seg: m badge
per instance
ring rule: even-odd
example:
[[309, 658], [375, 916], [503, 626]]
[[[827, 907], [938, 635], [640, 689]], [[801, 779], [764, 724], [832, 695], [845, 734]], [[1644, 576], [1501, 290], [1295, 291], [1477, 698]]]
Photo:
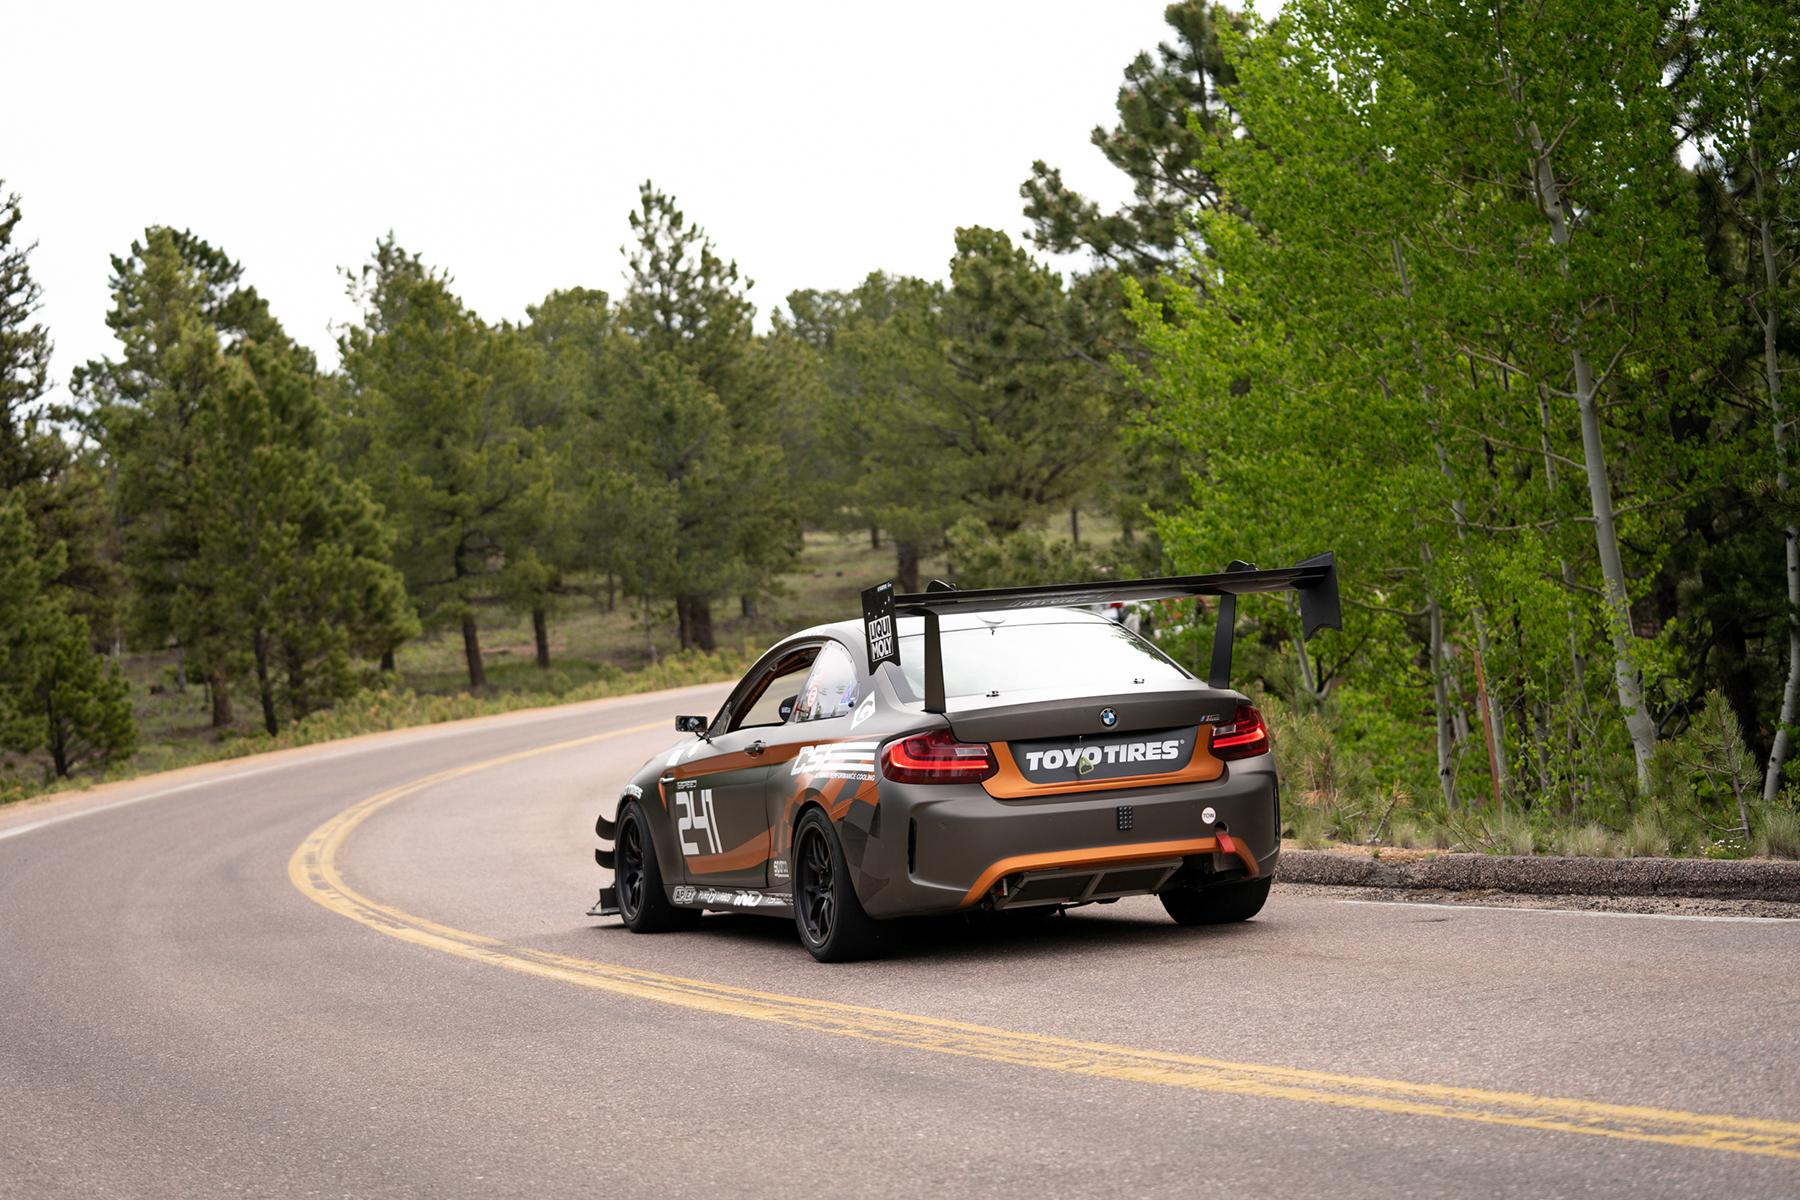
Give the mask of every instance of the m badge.
[[861, 592], [869, 671], [873, 673], [884, 662], [900, 663], [894, 605], [894, 587], [891, 580]]

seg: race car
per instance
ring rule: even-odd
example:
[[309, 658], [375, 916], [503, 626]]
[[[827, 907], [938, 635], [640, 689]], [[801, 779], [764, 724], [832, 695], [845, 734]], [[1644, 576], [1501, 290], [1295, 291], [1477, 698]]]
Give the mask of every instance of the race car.
[[[597, 863], [614, 874], [589, 915], [618, 915], [628, 929], [642, 933], [690, 928], [710, 909], [793, 919], [802, 945], [821, 962], [847, 961], [877, 955], [893, 941], [898, 918], [963, 911], [1043, 911], [1154, 893], [1174, 921], [1186, 925], [1247, 921], [1266, 901], [1279, 856], [1279, 786], [1264, 719], [1244, 694], [1228, 688], [1236, 595], [1292, 589], [1298, 593], [1304, 635], [1342, 626], [1334, 558], [1329, 552], [1286, 569], [1260, 571], [1242, 562], [1216, 574], [1053, 586], [959, 590], [936, 582], [924, 593], [896, 595], [890, 582], [863, 592], [864, 618], [803, 630], [779, 642], [751, 667], [716, 714], [676, 717], [680, 741], [644, 765], [597, 821]], [[1180, 596], [1218, 596], [1211, 671], [1202, 681], [1126, 627], [1082, 607]]]

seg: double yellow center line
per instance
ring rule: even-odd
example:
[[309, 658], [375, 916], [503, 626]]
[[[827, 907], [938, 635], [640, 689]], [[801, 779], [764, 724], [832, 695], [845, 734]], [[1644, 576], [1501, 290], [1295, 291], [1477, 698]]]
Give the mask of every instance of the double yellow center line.
[[328, 820], [308, 836], [289, 861], [289, 878], [302, 893], [328, 909], [399, 940], [525, 974], [715, 1015], [768, 1022], [818, 1033], [1047, 1071], [1183, 1089], [1731, 1152], [1800, 1161], [1800, 1123], [1439, 1085], [1229, 1061], [1052, 1037], [822, 1000], [757, 991], [517, 946], [437, 923], [365, 897], [344, 883], [335, 859], [349, 835], [372, 814], [395, 801], [456, 778], [535, 757], [661, 728], [654, 722], [539, 747], [439, 772], [368, 797]]

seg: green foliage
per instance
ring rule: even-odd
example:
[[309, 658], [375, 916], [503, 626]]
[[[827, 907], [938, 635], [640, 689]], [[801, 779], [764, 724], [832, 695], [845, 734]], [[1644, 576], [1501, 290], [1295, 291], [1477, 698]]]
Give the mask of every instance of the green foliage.
[[1095, 547], [1079, 545], [1064, 539], [1050, 538], [1035, 530], [1022, 530], [997, 538], [975, 517], [966, 517], [950, 529], [946, 537], [950, 572], [961, 587], [1019, 586], [1103, 578], [1111, 573], [1107, 555]]
[[86, 619], [67, 611], [52, 583], [62, 568], [62, 547], [39, 550], [22, 499], [9, 495], [0, 497], [0, 745], [19, 752], [45, 751], [55, 776], [66, 777], [79, 765], [116, 761], [131, 754], [135, 739], [128, 694], [116, 664], [108, 665], [93, 651]]

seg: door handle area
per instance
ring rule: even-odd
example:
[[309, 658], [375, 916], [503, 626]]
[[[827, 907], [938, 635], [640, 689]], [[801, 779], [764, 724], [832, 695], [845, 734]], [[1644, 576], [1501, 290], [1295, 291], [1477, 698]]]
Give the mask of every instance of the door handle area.
[[659, 784], [666, 785], [675, 782], [676, 776], [672, 773], [668, 773], [659, 777]]
[[767, 748], [767, 744], [762, 740], [758, 739], [749, 744], [745, 749], [745, 753], [753, 757], [762, 755]]

